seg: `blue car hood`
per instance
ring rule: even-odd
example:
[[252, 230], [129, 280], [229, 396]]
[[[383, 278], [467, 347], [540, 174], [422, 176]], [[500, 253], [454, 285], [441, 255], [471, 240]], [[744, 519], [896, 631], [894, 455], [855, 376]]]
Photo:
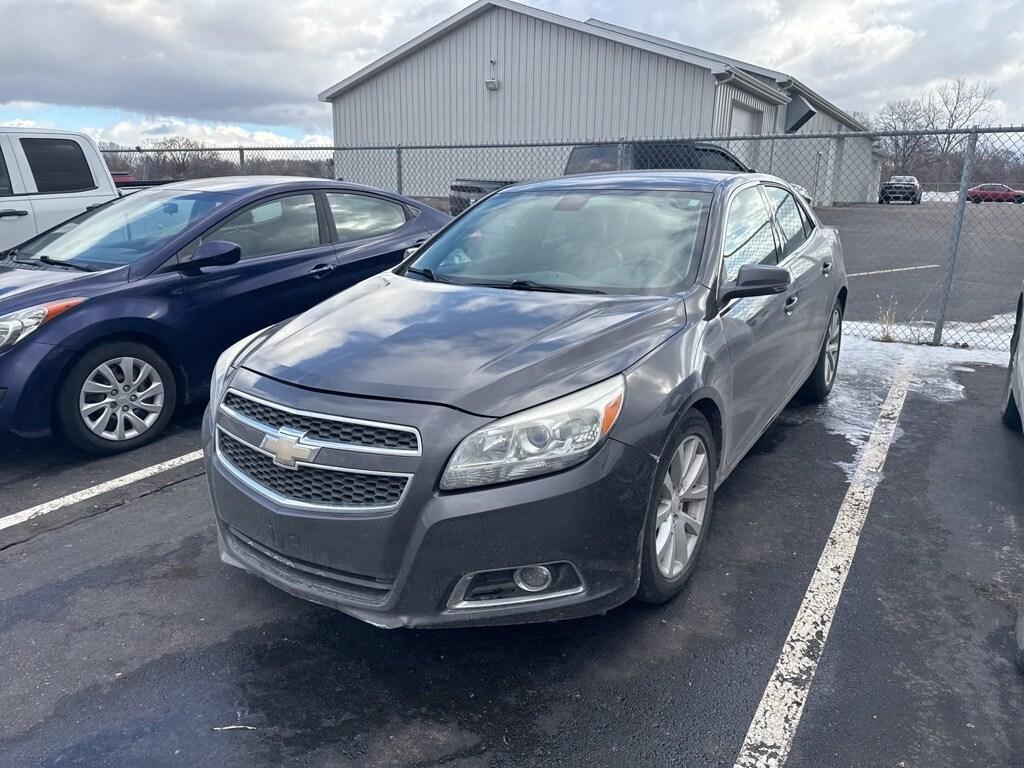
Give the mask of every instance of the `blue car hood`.
[[306, 388], [352, 395], [436, 403], [487, 416], [501, 416], [546, 401], [622, 372], [684, 326], [683, 300], [674, 296], [617, 296], [509, 290], [428, 282], [385, 273], [359, 284], [286, 323], [243, 361], [245, 369]]
[[116, 270], [98, 273], [88, 273], [56, 268], [52, 269], [26, 269], [0, 265], [0, 314], [34, 305], [40, 303], [89, 293], [92, 286], [118, 279], [124, 279], [123, 270]]

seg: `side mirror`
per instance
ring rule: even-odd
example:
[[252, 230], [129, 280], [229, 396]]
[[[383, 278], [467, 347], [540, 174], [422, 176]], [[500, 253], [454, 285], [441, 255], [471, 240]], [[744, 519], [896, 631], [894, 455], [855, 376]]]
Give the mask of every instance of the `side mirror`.
[[746, 264], [741, 267], [735, 280], [723, 284], [719, 296], [719, 305], [723, 306], [730, 301], [740, 298], [773, 295], [784, 292], [789, 286], [791, 282], [791, 276], [789, 270], [776, 266], [752, 264]]
[[219, 240], [211, 240], [202, 243], [187, 261], [182, 264], [183, 268], [196, 269], [214, 266], [227, 266], [238, 262], [242, 256], [240, 246], [232, 242]]

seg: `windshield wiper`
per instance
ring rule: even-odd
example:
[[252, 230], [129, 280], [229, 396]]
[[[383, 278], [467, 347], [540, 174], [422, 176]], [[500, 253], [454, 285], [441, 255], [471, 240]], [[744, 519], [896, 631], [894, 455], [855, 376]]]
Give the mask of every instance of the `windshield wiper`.
[[605, 294], [606, 292], [596, 288], [558, 285], [541, 283], [528, 279], [517, 279], [507, 282], [481, 282], [476, 284], [481, 286], [517, 290], [543, 291], [580, 294]]
[[427, 278], [429, 281], [447, 283], [453, 283], [454, 281], [444, 275], [436, 273], [431, 268], [427, 267], [420, 268], [416, 267], [408, 267], [406, 271], [408, 273], [412, 273]]
[[[93, 269], [68, 261], [57, 260], [45, 255], [37, 257], [38, 261], [52, 266], [67, 267], [86, 272], [93, 272]], [[21, 262], [20, 263], [30, 263], [32, 262]]]

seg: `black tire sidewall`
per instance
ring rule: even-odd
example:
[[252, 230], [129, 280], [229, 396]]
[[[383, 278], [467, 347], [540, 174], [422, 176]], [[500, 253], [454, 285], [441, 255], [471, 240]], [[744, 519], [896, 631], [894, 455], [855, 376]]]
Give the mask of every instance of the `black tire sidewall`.
[[[718, 452], [710, 426], [706, 418], [698, 410], [690, 410], [674, 425], [666, 442], [654, 478], [645, 523], [640, 562], [640, 581], [637, 597], [641, 601], [654, 604], [664, 603], [673, 598], [682, 590], [694, 570], [708, 536], [714, 509], [715, 489], [719, 463]], [[660, 486], [669, 468], [671, 458], [682, 441], [692, 435], [697, 435], [704, 441], [709, 461], [709, 481], [707, 504], [700, 537], [693, 554], [685, 569], [673, 579], [666, 578], [658, 568], [655, 546], [655, 526]]]
[[[838, 298], [829, 314], [829, 323], [826, 328], [815, 366], [810, 375], [798, 394], [800, 400], [812, 403], [824, 401], [831, 392], [838, 374], [838, 367], [842, 353], [842, 325], [844, 317], [842, 302]], [[826, 351], [832, 314], [837, 310], [840, 314], [839, 356], [836, 362], [836, 370], [833, 374], [831, 382], [826, 379]]]
[[[68, 370], [58, 388], [55, 406], [56, 421], [60, 434], [76, 448], [92, 454], [107, 455], [125, 452], [149, 443], [162, 433], [173, 416], [177, 400], [176, 381], [172, 370], [162, 356], [150, 347], [140, 343], [127, 341], [100, 344], [85, 352]], [[116, 442], [104, 439], [89, 431], [82, 419], [79, 410], [79, 394], [86, 377], [99, 365], [108, 360], [126, 356], [135, 357], [152, 365], [162, 379], [164, 387], [164, 410], [151, 428], [141, 435], [130, 440]]]
[[1006, 392], [1005, 400], [1001, 415], [1003, 421], [1006, 426], [1016, 431], [1021, 431], [1024, 426], [1024, 419], [1022, 419], [1021, 404], [1017, 402], [1013, 395], [1012, 384], [1017, 352], [1021, 339], [1021, 326], [1024, 321], [1019, 310], [1018, 312], [1011, 338], [1010, 355], [1007, 371]]

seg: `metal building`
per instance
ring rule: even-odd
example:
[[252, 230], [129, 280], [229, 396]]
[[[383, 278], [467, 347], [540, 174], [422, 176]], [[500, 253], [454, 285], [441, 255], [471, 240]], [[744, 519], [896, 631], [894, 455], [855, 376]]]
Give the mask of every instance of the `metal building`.
[[[593, 19], [581, 22], [506, 0], [480, 0], [319, 94], [320, 100], [332, 103], [334, 144], [343, 147], [428, 147], [556, 142], [579, 143], [633, 138], [666, 138], [864, 131], [864, 125], [790, 75]], [[768, 152], [763, 142], [739, 142], [734, 152], [755, 167], [784, 176], [809, 188], [812, 174], [815, 188], [828, 190], [821, 202], [870, 200], [876, 195], [880, 160], [869, 138], [833, 139], [810, 160], [800, 142], [775, 141]], [[418, 161], [409, 169], [386, 169], [387, 152], [380, 155], [381, 178], [358, 179], [378, 184], [399, 181], [412, 194], [437, 194], [452, 160], [449, 151], [418, 149]], [[521, 177], [550, 173], [550, 152], [466, 150], [458, 157], [459, 174], [476, 172], [500, 177], [504, 166]], [[829, 187], [845, 157], [864, 169], [852, 181], [848, 172]]]

